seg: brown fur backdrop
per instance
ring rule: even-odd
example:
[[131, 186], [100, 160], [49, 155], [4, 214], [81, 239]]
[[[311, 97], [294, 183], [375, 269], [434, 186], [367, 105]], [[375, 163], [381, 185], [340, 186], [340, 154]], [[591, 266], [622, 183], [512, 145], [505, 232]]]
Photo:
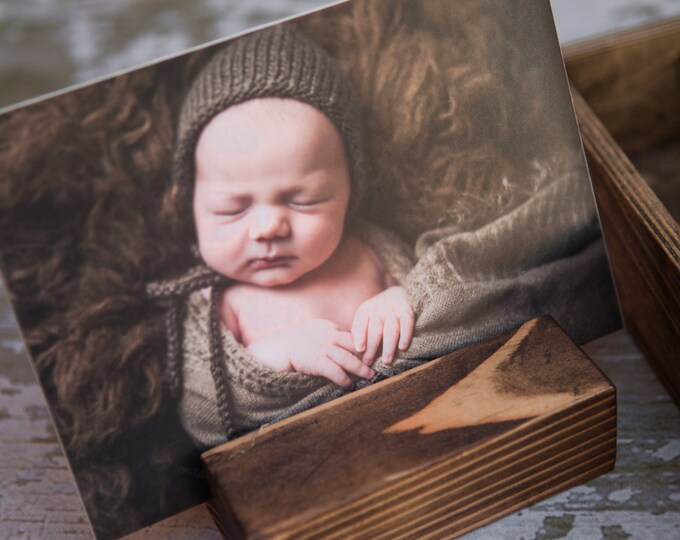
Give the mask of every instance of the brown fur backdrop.
[[[206, 497], [205, 485], [197, 481], [197, 453], [181, 430], [165, 381], [163, 307], [145, 299], [144, 284], [183, 270], [191, 263], [191, 215], [179, 215], [168, 192], [175, 120], [185, 88], [211, 51], [171, 60], [5, 114], [0, 124], [0, 242], [2, 267], [13, 303], [95, 528], [102, 537], [118, 535], [192, 505]], [[548, 104], [541, 97], [541, 62], [555, 62], [532, 52], [547, 31], [527, 24], [520, 33], [514, 22], [531, 19], [532, 0], [401, 1], [379, 2], [369, 0], [340, 5], [307, 18], [297, 26], [339, 60], [357, 89], [364, 126], [371, 192], [362, 209], [372, 219], [395, 230], [411, 242], [429, 228], [452, 224], [471, 230], [526, 200], [541, 179], [535, 163], [549, 167], [555, 153], [553, 133], [541, 129]]]
[[553, 55], [543, 46], [553, 29], [537, 25], [536, 3], [526, 0], [513, 2], [496, 0], [419, 2], [358, 2], [349, 9], [342, 7], [317, 13], [300, 21], [301, 29], [337, 57], [355, 84], [360, 102], [360, 117], [365, 119], [368, 177], [374, 186], [364, 208], [373, 218], [414, 241], [425, 230], [454, 224], [468, 230], [482, 226], [527, 199], [537, 186], [536, 160], [549, 167], [563, 133], [555, 133], [550, 111], [553, 95], [546, 95], [550, 82], [543, 79], [544, 68], [560, 64], [559, 52]]
[[[180, 489], [163, 483], [178, 482], [165, 469], [188, 444], [174, 437], [159, 421], [172, 422], [164, 378], [165, 335], [162, 310], [145, 300], [144, 284], [162, 274], [167, 267], [181, 267], [188, 248], [186, 239], [179, 240], [161, 218], [173, 143], [174, 118], [182, 93], [200, 58], [191, 62], [177, 61], [126, 75], [15, 111], [2, 119], [0, 149], [3, 177], [0, 184], [2, 265], [12, 302], [43, 383], [60, 434], [74, 468], [82, 496], [99, 534], [108, 537], [146, 523], [147, 517], [187, 505], [164, 500]], [[151, 477], [156, 487], [145, 493]]]

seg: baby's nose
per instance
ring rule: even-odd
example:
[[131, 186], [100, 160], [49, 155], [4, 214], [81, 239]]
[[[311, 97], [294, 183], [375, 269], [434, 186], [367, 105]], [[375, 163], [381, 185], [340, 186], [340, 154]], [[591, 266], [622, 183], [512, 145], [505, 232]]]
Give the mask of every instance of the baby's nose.
[[285, 213], [281, 209], [273, 208], [265, 208], [257, 211], [253, 213], [249, 231], [251, 240], [262, 240], [286, 237], [290, 234], [290, 225]]

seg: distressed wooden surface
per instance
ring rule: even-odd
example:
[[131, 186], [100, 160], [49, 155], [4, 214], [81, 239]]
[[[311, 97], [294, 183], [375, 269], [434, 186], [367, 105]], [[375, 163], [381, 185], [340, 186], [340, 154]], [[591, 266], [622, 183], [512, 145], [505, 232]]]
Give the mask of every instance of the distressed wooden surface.
[[[551, 539], [556, 538], [634, 538], [651, 539], [680, 537], [680, 413], [627, 334], [622, 331], [589, 344], [586, 350], [617, 387], [618, 401], [618, 457], [614, 471], [470, 533], [465, 538], [484, 540], [491, 538]], [[85, 516], [65, 461], [49, 422], [42, 397], [23, 352], [20, 337], [3, 295], [0, 299], [0, 538], [38, 539], [66, 538], [91, 538]], [[205, 507], [200, 506], [132, 535], [136, 539], [218, 539], [219, 535]]]

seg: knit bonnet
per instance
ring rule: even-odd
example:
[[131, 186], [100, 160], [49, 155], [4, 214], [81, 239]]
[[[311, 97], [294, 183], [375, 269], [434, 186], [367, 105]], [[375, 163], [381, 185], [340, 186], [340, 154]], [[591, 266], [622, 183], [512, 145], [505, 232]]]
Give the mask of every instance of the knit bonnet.
[[233, 40], [215, 54], [195, 79], [185, 97], [179, 119], [172, 174], [173, 183], [181, 198], [191, 200], [193, 192], [196, 144], [202, 131], [212, 118], [229, 107], [254, 98], [275, 97], [290, 98], [312, 105], [330, 119], [338, 131], [344, 144], [351, 184], [349, 213], [355, 210], [362, 193], [363, 175], [363, 162], [356, 117], [356, 110], [351, 89], [337, 64], [320, 48], [288, 26], [280, 24]]

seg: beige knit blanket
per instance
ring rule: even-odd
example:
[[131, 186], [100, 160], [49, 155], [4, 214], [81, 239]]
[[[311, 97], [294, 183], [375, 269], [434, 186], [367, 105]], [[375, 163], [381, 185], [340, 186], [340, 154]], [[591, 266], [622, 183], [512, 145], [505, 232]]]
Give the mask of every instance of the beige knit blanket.
[[410, 359], [431, 359], [471, 343], [516, 327], [533, 317], [550, 313], [577, 343], [584, 343], [614, 330], [620, 326], [617, 304], [590, 184], [580, 175], [567, 172], [544, 182], [523, 204], [478, 230], [468, 231], [446, 228], [428, 231], [418, 239], [415, 250], [418, 262], [406, 279], [405, 284], [418, 317], [412, 345], [402, 357]]

